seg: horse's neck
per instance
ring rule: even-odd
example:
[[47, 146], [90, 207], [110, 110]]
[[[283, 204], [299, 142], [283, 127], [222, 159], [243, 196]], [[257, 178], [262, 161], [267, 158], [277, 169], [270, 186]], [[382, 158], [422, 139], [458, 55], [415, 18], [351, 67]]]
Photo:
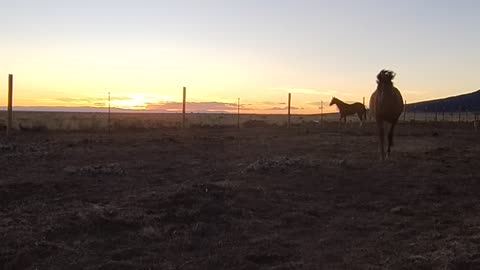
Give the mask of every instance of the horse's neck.
[[347, 104], [342, 101], [338, 99], [336, 99], [336, 102], [337, 106], [343, 106]]

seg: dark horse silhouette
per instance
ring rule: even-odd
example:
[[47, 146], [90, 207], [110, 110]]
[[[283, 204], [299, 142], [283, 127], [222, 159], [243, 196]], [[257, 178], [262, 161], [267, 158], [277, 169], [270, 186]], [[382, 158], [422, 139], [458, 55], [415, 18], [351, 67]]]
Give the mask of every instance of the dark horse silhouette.
[[403, 99], [399, 90], [394, 86], [392, 81], [396, 75], [393, 71], [387, 70], [382, 70], [377, 76], [377, 87], [370, 99], [370, 109], [377, 123], [378, 134], [380, 141], [380, 149], [381, 159], [385, 160], [384, 141], [384, 122], [387, 122], [391, 124], [390, 130], [388, 136], [388, 142], [387, 157], [389, 156], [393, 142], [393, 135], [395, 126], [404, 108]]
[[346, 121], [346, 116], [357, 114], [361, 121], [366, 120], [366, 110], [365, 106], [361, 103], [357, 102], [352, 104], [348, 104], [342, 101], [337, 98], [333, 97], [331, 101], [330, 106], [336, 104], [340, 112], [340, 122], [343, 118], [345, 123]]

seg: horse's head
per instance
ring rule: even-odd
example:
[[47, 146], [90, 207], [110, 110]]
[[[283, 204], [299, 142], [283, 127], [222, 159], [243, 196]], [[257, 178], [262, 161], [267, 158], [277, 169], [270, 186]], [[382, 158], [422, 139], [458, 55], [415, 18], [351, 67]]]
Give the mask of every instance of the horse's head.
[[393, 83], [392, 81], [396, 75], [396, 73], [390, 70], [386, 70], [384, 69], [380, 71], [377, 76], [377, 80], [378, 88], [381, 89], [387, 88], [391, 89], [393, 87]]
[[333, 97], [329, 105], [330, 106], [331, 106], [337, 103], [337, 98]]

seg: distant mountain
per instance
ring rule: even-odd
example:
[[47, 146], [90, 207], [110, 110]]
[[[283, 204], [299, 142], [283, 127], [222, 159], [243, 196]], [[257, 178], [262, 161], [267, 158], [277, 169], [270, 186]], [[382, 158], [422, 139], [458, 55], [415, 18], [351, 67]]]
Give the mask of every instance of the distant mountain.
[[471, 93], [450, 97], [420, 102], [415, 103], [407, 104], [406, 109], [407, 112], [414, 112], [412, 111], [421, 112], [443, 112], [457, 112], [459, 111], [480, 112], [480, 90]]
[[[55, 106], [57, 107], [51, 106], [14, 106], [13, 109], [15, 111], [19, 111], [42, 112], [101, 112], [105, 113], [108, 112], [108, 108], [90, 107], [69, 107]], [[138, 111], [118, 108], [111, 108], [111, 112], [119, 113], [132, 112], [136, 112]], [[7, 108], [4, 106], [0, 106], [0, 111], [5, 111]]]
[[[55, 106], [14, 106], [13, 108], [14, 112], [22, 111], [27, 112], [63, 112], [86, 113], [107, 113], [109, 108], [101, 107], [77, 107]], [[181, 111], [173, 111], [162, 109], [154, 109], [150, 110], [144, 109], [129, 109], [115, 108], [111, 108], [111, 113], [181, 113]], [[220, 113], [227, 114], [231, 112], [220, 110], [195, 110], [193, 111], [187, 111], [187, 113], [211, 113], [216, 114]], [[8, 109], [4, 106], [0, 106], [0, 111], [5, 111]]]

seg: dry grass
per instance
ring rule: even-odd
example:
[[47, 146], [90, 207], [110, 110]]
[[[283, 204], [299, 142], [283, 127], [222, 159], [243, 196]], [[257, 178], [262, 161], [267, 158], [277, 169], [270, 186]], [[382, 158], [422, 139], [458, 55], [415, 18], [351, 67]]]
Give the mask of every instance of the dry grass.
[[[20, 129], [20, 125], [25, 130], [53, 130], [72, 131], [107, 130], [108, 126], [108, 115], [104, 113], [43, 112], [14, 112], [13, 129]], [[111, 116], [111, 129], [116, 130], [149, 129], [154, 129], [166, 127], [181, 127], [182, 123], [182, 115], [178, 113], [113, 113]], [[186, 118], [188, 127], [233, 127], [237, 125], [237, 115], [233, 114], [223, 114], [189, 113]], [[268, 115], [254, 114], [242, 114], [240, 117], [240, 124], [245, 127], [253, 127], [274, 125], [279, 126], [283, 126], [287, 125], [287, 114]], [[320, 115], [291, 115], [291, 125], [306, 124], [318, 124], [322, 119]], [[400, 120], [410, 122], [414, 120], [422, 122], [427, 121], [435, 121], [435, 113], [408, 113], [405, 118], [401, 116]], [[445, 115], [437, 114], [437, 121], [459, 122], [458, 114], [454, 114], [446, 113]], [[324, 114], [323, 121], [330, 122], [337, 122], [339, 118], [338, 114], [334, 113], [332, 114]], [[464, 114], [460, 114], [460, 122], [472, 122], [475, 118], [474, 113]], [[0, 129], [5, 127], [6, 112], [0, 112]], [[359, 120], [357, 116], [349, 116], [348, 122], [358, 123]]]
[[[114, 133], [110, 136], [96, 132], [64, 132], [20, 133], [10, 142], [0, 140], [0, 208], [0, 269], [305, 269], [477, 269], [480, 262], [479, 250], [480, 206], [478, 198], [480, 188], [478, 135], [453, 123], [400, 123], [392, 156], [387, 162], [379, 162], [374, 124], [370, 123], [362, 127], [332, 123], [319, 127], [304, 125], [289, 129], [276, 127], [242, 128], [195, 128], [184, 130], [170, 129]], [[106, 164], [119, 164], [126, 173], [117, 174], [102, 170]], [[79, 168], [93, 169], [93, 173], [76, 173]]]

